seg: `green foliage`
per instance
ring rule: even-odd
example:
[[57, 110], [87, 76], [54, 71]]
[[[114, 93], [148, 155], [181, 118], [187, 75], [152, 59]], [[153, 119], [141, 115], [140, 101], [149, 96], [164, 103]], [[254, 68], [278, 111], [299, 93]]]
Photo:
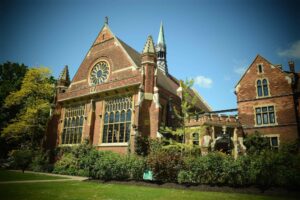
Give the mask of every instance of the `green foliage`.
[[[19, 112], [22, 107], [22, 105], [15, 105], [8, 108], [4, 106], [4, 102], [6, 97], [12, 92], [19, 90], [23, 79], [25, 74], [27, 70], [27, 66], [23, 65], [25, 64], [20, 64], [16, 63], [6, 62], [7, 63], [0, 64], [0, 136], [2, 133], [2, 129], [7, 126], [7, 125], [11, 119], [15, 118], [17, 113]], [[8, 144], [5, 138], [1, 137], [0, 140], [0, 158], [6, 158], [8, 152], [16, 147], [16, 144], [12, 143]]]
[[195, 131], [199, 133], [201, 128], [194, 128], [196, 127], [191, 128], [186, 126], [186, 123], [191, 116], [202, 112], [200, 109], [195, 107], [196, 102], [198, 98], [196, 96], [191, 94], [191, 89], [194, 83], [193, 79], [188, 80], [188, 79], [184, 82], [180, 82], [182, 90], [182, 97], [180, 107], [177, 109], [175, 105], [173, 109], [176, 119], [176, 126], [170, 127], [162, 126], [159, 131], [164, 135], [165, 148], [169, 148], [176, 149], [182, 152], [189, 152], [193, 149], [193, 145], [188, 142], [187, 140]]
[[149, 137], [140, 135], [139, 135], [135, 137], [135, 153], [138, 155], [143, 156], [147, 156], [149, 154], [150, 148], [150, 141]]
[[179, 172], [183, 165], [183, 162], [181, 154], [179, 151], [171, 149], [163, 149], [153, 152], [151, 152], [147, 158], [147, 165], [150, 170], [153, 171], [154, 176], [155, 180], [165, 182], [177, 182], [177, 177]]
[[79, 170], [76, 158], [75, 157], [72, 153], [64, 153], [60, 159], [55, 163], [53, 173], [69, 175], [79, 175], [78, 172]]
[[269, 149], [270, 149], [270, 144], [268, 138], [264, 137], [258, 132], [256, 130], [255, 134], [249, 135], [247, 135], [244, 141], [244, 144], [247, 148], [247, 153], [250, 154], [257, 154], [264, 150]]
[[12, 162], [12, 166], [18, 169], [21, 169], [23, 172], [24, 174], [25, 169], [27, 169], [31, 162], [32, 156], [32, 151], [28, 149], [25, 149], [21, 150], [14, 150], [9, 153], [10, 159]]
[[38, 172], [49, 172], [53, 170], [52, 167], [51, 163], [50, 165], [49, 155], [49, 151], [45, 152], [42, 150], [38, 150], [34, 152], [33, 153], [32, 161], [31, 163], [29, 169], [30, 167], [30, 170]]
[[50, 103], [52, 100], [54, 92], [54, 88], [53, 81], [50, 76], [50, 72], [48, 68], [30, 68], [26, 73], [24, 78], [22, 82], [21, 89], [17, 91], [12, 92], [6, 97], [5, 101], [5, 105], [8, 109], [13, 106], [22, 105], [22, 109], [18, 112], [16, 117], [3, 129], [1, 136], [5, 137], [8, 142], [17, 141], [21, 143], [30, 143], [33, 149], [41, 146], [41, 140], [44, 135], [46, 123], [49, 115], [50, 107]]

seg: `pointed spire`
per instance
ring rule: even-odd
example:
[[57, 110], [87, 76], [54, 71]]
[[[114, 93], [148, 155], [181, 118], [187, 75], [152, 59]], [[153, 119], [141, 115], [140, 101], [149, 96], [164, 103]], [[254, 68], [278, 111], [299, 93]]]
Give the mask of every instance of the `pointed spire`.
[[165, 41], [164, 34], [163, 23], [161, 22], [159, 34], [157, 44], [159, 45], [160, 44], [164, 46], [165, 46]]
[[143, 53], [155, 53], [155, 49], [153, 41], [151, 34], [150, 36], [148, 36], [146, 43], [143, 50]]
[[167, 52], [165, 40], [164, 35], [163, 23], [161, 22], [158, 38], [157, 45], [156, 44], [157, 60], [157, 65], [160, 70], [166, 75], [168, 74], [167, 60], [166, 58]]
[[64, 85], [69, 85], [70, 83], [70, 79], [69, 74], [68, 65], [66, 65], [60, 75], [58, 79], [59, 84]]

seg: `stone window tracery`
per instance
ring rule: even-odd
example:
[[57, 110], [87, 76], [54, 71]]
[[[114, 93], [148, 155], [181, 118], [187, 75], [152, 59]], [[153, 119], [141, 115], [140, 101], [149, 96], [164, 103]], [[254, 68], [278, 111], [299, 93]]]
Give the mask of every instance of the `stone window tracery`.
[[81, 143], [82, 135], [84, 120], [84, 105], [78, 105], [76, 106], [70, 107], [65, 109], [65, 113], [64, 124], [63, 132], [61, 136], [61, 144], [77, 144]]
[[125, 143], [129, 141], [130, 135], [131, 124], [132, 108], [132, 98], [130, 97], [122, 97], [118, 98], [112, 99], [106, 101], [105, 104], [105, 112], [103, 122], [104, 122], [102, 139], [102, 143]]

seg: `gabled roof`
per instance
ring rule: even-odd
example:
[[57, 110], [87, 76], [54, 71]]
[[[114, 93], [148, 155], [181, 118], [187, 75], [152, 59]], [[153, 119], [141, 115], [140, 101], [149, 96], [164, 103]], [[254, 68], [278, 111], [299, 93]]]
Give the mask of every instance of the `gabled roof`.
[[258, 58], [259, 58], [263, 59], [271, 65], [272, 65], [269, 61], [260, 55], [258, 54], [253, 61], [248, 67], [245, 71], [244, 73], [238, 82], [235, 86], [235, 89], [237, 87], [246, 74], [247, 72], [253, 64], [254, 63], [255, 63]]
[[134, 49], [121, 40], [122, 39], [117, 38], [117, 39], [120, 43], [127, 53], [132, 59], [136, 65], [136, 66], [140, 67], [141, 61], [141, 54], [139, 53]]
[[131, 61], [134, 66], [136, 67], [140, 67], [141, 57], [139, 53], [127, 44], [117, 37], [114, 34], [111, 30], [107, 23], [105, 23], [101, 29], [99, 33], [92, 46], [96, 45], [100, 42], [97, 43], [102, 32], [105, 28], [111, 35], [111, 38], [114, 38], [119, 44], [121, 48]]

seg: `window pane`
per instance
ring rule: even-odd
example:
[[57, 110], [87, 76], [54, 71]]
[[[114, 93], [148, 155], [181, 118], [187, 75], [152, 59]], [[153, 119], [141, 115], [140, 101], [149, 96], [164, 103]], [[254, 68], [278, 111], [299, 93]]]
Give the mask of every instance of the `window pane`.
[[103, 131], [103, 135], [102, 142], [105, 143], [107, 142], [107, 133], [108, 125], [104, 125]]
[[278, 137], [271, 137], [271, 146], [273, 146], [277, 147], [278, 145]]
[[266, 85], [263, 86], [264, 96], [268, 96], [269, 95], [268, 92], [268, 86]]
[[130, 137], [130, 123], [126, 123], [126, 131], [125, 138], [125, 142], [128, 142]]
[[104, 118], [104, 123], [107, 124], [108, 122], [108, 113], [106, 111]]
[[113, 138], [113, 142], [115, 143], [118, 142], [119, 136], [119, 124], [114, 124]]
[[131, 119], [131, 110], [128, 110], [127, 112], [126, 121], [128, 122], [129, 121], [130, 123]]
[[80, 124], [79, 117], [77, 117], [76, 120], [76, 126], [79, 126]]
[[262, 107], [262, 112], [267, 112], [267, 107]]
[[82, 115], [80, 118], [80, 126], [83, 126], [84, 117]]
[[257, 92], [258, 96], [262, 96], [262, 87], [261, 86], [257, 86]]
[[268, 109], [270, 111], [274, 111], [274, 106], [269, 106]]
[[113, 125], [109, 125], [108, 136], [107, 142], [110, 143], [112, 143], [112, 139], [113, 129]]
[[270, 124], [271, 122], [272, 124], [275, 123], [275, 117], [274, 112], [270, 112], [269, 115]]
[[124, 109], [121, 113], [121, 122], [124, 122], [125, 120], [125, 113]]
[[124, 133], [125, 125], [126, 124], [122, 123], [120, 125], [120, 130], [119, 135], [120, 133], [119, 142], [124, 142]]
[[268, 124], [268, 114], [267, 113], [263, 113], [263, 124]]
[[119, 122], [120, 114], [118, 110], [115, 115], [115, 122]]
[[261, 108], [256, 108], [256, 113], [260, 113], [261, 112]]
[[262, 124], [261, 115], [262, 114], [256, 114], [256, 121], [257, 125], [261, 125]]
[[114, 122], [114, 113], [112, 111], [110, 114], [109, 122], [112, 123]]

